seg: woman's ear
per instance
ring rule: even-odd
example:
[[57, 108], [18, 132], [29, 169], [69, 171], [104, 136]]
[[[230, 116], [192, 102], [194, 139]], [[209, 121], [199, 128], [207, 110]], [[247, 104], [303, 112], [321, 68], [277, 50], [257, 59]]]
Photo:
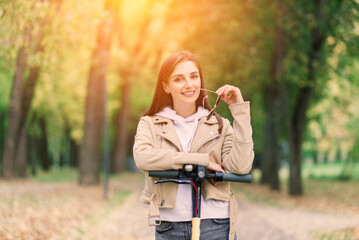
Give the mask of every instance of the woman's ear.
[[168, 85], [166, 83], [162, 82], [163, 87], [164, 91], [168, 94], [170, 93]]

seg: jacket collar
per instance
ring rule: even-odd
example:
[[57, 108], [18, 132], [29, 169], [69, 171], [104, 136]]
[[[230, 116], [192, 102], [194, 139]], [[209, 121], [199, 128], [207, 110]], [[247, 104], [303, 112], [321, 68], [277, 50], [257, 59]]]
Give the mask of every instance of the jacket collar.
[[167, 118], [155, 115], [153, 118], [153, 121], [155, 125], [163, 124], [163, 126], [159, 132], [157, 134], [162, 137], [166, 139], [172, 143], [177, 147], [179, 151], [182, 151], [182, 147], [181, 146], [180, 141], [175, 130], [172, 120], [171, 120]]
[[190, 152], [198, 152], [198, 151], [204, 144], [213, 139], [220, 137], [218, 133], [218, 122], [217, 117], [213, 116], [208, 120], [207, 121], [207, 117], [201, 118], [199, 123], [192, 143]]
[[[218, 137], [218, 127], [217, 125], [218, 121], [216, 117], [212, 116], [208, 121], [206, 116], [200, 119], [196, 131], [192, 144], [190, 152], [195, 152], [205, 143], [213, 138]], [[180, 141], [175, 130], [172, 120], [167, 118], [155, 115], [153, 118], [153, 123], [156, 125], [163, 125], [163, 126], [158, 134], [162, 137], [173, 143], [177, 147], [179, 151], [183, 151], [181, 146]]]
[[154, 125], [155, 124], [160, 124], [167, 123], [167, 124], [173, 121], [167, 118], [155, 115], [153, 118]]
[[208, 120], [207, 121], [207, 117], [208, 116], [204, 117], [199, 121], [202, 121], [206, 124], [212, 125], [214, 124], [218, 124], [218, 121], [216, 117], [214, 116], [213, 116]]
[[[155, 115], [153, 119], [154, 124], [166, 124], [168, 125], [173, 122], [169, 119], [164, 117]], [[217, 118], [214, 116], [213, 116], [208, 120], [207, 121], [207, 117], [203, 117], [199, 120], [202, 124], [203, 123], [211, 125], [219, 123], [218, 122]]]

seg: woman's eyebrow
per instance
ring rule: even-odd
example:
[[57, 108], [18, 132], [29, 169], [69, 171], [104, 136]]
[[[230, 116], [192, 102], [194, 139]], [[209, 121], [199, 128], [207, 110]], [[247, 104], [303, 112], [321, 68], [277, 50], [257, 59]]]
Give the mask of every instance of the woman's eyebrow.
[[172, 76], [172, 78], [177, 77], [184, 76], [184, 74], [176, 74]]
[[[184, 76], [184, 74], [183, 74], [176, 74], [171, 77], [174, 78], [172, 77]], [[196, 71], [193, 71], [195, 72], [191, 72], [190, 75], [194, 74], [198, 74], [200, 72]]]

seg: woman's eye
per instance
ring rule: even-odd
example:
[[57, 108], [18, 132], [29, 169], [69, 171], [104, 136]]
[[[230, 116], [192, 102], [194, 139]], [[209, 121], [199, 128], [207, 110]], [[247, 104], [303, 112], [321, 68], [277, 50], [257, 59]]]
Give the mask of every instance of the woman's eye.
[[195, 75], [191, 75], [192, 80], [193, 79], [197, 79], [198, 77], [198, 75], [196, 73]]
[[183, 80], [183, 77], [177, 77], [173, 80], [176, 82], [179, 82]]

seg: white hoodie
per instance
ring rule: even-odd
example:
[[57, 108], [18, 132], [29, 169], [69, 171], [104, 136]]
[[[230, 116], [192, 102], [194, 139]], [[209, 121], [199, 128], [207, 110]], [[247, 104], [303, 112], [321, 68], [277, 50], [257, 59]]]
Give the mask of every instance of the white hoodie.
[[[198, 125], [198, 121], [209, 114], [209, 111], [200, 106], [199, 106], [196, 113], [186, 118], [176, 114], [174, 110], [169, 107], [165, 107], [162, 111], [156, 114], [156, 115], [167, 118], [173, 121], [175, 129], [180, 141], [183, 152], [189, 152]], [[178, 222], [181, 221], [191, 221], [192, 217], [192, 204], [191, 195], [192, 187], [188, 184], [179, 184], [176, 199], [176, 204], [175, 208], [169, 209], [160, 209], [161, 220], [166, 221]], [[207, 201], [205, 201], [201, 196], [201, 219], [212, 218], [229, 218], [229, 203], [212, 199]]]

